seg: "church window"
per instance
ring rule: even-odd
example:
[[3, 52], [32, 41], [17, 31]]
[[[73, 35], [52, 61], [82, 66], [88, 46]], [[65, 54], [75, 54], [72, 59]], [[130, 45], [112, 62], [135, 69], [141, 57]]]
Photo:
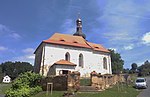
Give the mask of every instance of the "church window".
[[83, 63], [84, 65], [83, 59], [83, 55], [81, 53], [79, 56], [79, 67], [82, 67], [83, 69]]
[[65, 55], [65, 59], [66, 61], [70, 61], [70, 54], [67, 52]]
[[103, 68], [106, 69], [107, 69], [107, 60], [105, 56], [103, 59]]

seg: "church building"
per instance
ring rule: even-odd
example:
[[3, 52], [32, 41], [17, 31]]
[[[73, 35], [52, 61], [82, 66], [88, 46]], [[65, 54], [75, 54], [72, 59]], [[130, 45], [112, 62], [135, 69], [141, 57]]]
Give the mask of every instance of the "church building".
[[112, 74], [110, 52], [100, 44], [96, 44], [88, 41], [86, 40], [86, 36], [82, 31], [82, 21], [79, 17], [76, 21], [76, 26], [77, 24], [76, 31], [73, 35], [57, 33], [55, 33], [48, 39], [47, 40], [43, 40], [39, 46], [37, 48], [34, 53], [35, 55], [35, 59], [34, 70], [35, 72], [45, 76], [55, 75], [66, 74], [69, 72], [76, 71], [80, 72], [81, 77], [89, 77], [91, 72], [95, 71], [95, 72], [103, 74]]

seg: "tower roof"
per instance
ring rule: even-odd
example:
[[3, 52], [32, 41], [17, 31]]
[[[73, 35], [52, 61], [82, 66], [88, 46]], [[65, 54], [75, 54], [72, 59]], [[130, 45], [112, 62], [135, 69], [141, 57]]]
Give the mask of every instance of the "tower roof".
[[82, 32], [82, 22], [81, 18], [78, 18], [76, 21], [76, 26], [77, 24], [76, 32], [72, 35], [77, 36], [81, 36], [85, 39], [86, 39], [86, 35]]

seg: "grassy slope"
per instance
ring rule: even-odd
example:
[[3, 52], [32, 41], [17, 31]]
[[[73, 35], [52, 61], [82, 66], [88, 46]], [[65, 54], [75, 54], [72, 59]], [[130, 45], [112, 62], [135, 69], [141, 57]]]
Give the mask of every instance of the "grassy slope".
[[65, 91], [53, 91], [51, 96], [50, 91], [47, 95], [47, 92], [41, 92], [36, 95], [32, 96], [33, 97], [62, 97], [62, 96], [64, 92]]
[[[87, 92], [89, 93], [81, 92], [83, 93], [78, 92], [75, 97], [135, 97], [141, 92], [139, 91], [138, 91], [131, 86], [122, 85], [118, 86], [117, 85], [115, 86], [114, 87], [101, 92]], [[52, 95], [48, 94], [50, 95], [46, 95], [46, 92], [41, 92], [38, 94], [34, 96], [31, 97], [62, 97], [62, 96], [64, 92], [62, 91], [54, 91]]]
[[138, 95], [140, 91], [138, 91], [131, 86], [122, 85], [118, 86], [117, 85], [112, 88], [98, 93], [78, 93], [78, 97], [136, 97]]
[[11, 86], [11, 84], [2, 84], [1, 82], [0, 87], [0, 94], [4, 94], [6, 90], [10, 88]]
[[91, 79], [80, 79], [80, 85], [83, 86], [89, 86], [91, 82]]

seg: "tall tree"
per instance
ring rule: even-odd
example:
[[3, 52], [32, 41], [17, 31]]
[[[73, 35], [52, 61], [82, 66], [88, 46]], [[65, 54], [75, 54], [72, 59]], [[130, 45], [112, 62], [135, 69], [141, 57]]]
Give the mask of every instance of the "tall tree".
[[134, 74], [136, 72], [137, 68], [137, 64], [136, 63], [132, 63], [131, 66], [131, 70]]
[[33, 67], [30, 63], [26, 62], [11, 62], [9, 61], [1, 64], [2, 72], [4, 75], [9, 75], [12, 79], [16, 78], [19, 74], [25, 72], [34, 70], [33, 69]]
[[117, 54], [114, 50], [109, 49], [111, 56], [112, 72], [113, 74], [117, 74], [122, 72], [123, 70], [124, 60], [122, 60], [121, 56], [118, 52]]
[[145, 76], [150, 75], [150, 62], [148, 60], [144, 62], [144, 65], [143, 63], [140, 67], [139, 65], [138, 71], [139, 69], [139, 76]]

